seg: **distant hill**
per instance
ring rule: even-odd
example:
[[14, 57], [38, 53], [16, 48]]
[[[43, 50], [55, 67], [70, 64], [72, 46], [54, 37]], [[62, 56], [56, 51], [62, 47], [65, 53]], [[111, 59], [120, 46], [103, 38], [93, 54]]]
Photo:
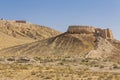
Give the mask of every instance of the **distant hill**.
[[27, 21], [22, 21], [16, 20], [18, 21], [13, 20], [12, 22], [12, 20], [8, 21], [9, 20], [2, 20], [4, 19], [0, 20], [0, 49], [6, 48], [9, 47], [23, 44], [33, 42], [37, 40], [40, 40], [52, 37], [57, 35], [61, 33], [57, 31], [47, 27], [33, 24], [29, 23], [25, 22]]

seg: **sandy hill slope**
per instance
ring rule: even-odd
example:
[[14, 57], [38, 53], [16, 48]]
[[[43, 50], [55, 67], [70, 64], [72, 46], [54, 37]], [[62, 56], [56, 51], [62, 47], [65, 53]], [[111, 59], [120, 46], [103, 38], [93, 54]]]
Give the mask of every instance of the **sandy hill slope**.
[[14, 55], [12, 54], [16, 55], [16, 53], [20, 53], [20, 55], [33, 56], [45, 55], [45, 56], [54, 54], [55, 55], [63, 55], [67, 54], [65, 55], [70, 54], [68, 55], [73, 54], [81, 54], [87, 52], [88, 52], [92, 49], [94, 48], [94, 37], [90, 36], [92, 35], [86, 36], [69, 34], [64, 33], [66, 34], [62, 34], [58, 36], [44, 40], [37, 41], [29, 44], [26, 44], [22, 45], [13, 47], [6, 49], [1, 52], [0, 53], [6, 53], [5, 55], [7, 54]]
[[57, 31], [47, 27], [33, 24], [27, 23], [21, 23], [23, 22], [19, 23], [21, 22], [10, 21], [6, 21], [0, 20], [0, 31], [8, 35], [13, 37], [22, 39], [22, 38], [26, 39], [25, 38], [29, 39], [27, 38], [34, 39], [43, 39], [47, 38], [52, 37], [59, 34], [60, 32]]
[[[95, 37], [92, 35], [87, 35], [71, 34], [65, 33], [63, 34], [62, 34], [58, 36], [44, 40], [40, 41], [38, 41], [31, 43], [22, 45], [9, 48], [2, 51], [0, 52], [3, 53], [7, 53], [3, 55], [5, 55], [5, 56], [9, 54], [9, 56], [14, 55], [19, 56], [38, 56], [45, 55], [43, 56], [52, 55], [79, 55], [83, 57], [96, 58], [108, 57], [109, 54], [113, 55], [112, 54], [112, 53], [115, 49], [116, 52], [116, 48], [113, 46], [106, 40], [100, 37], [98, 38], [98, 42], [95, 41]], [[18, 54], [19, 52], [19, 55]]]
[[17, 45], [28, 43], [33, 42], [37, 40], [40, 40], [52, 37], [57, 35], [61, 33], [57, 31], [47, 27], [33, 24], [27, 23], [18, 22], [12, 21], [0, 20], [0, 49], [1, 49]]
[[25, 39], [27, 40], [19, 39], [15, 38], [7, 35], [1, 32], [0, 33], [0, 49], [6, 48], [12, 46], [14, 46], [20, 44], [29, 43], [35, 41], [33, 40], [29, 40]]
[[95, 42], [96, 46], [95, 45], [95, 49], [94, 49], [89, 52], [88, 53], [86, 56], [86, 57], [91, 58], [111, 58], [109, 59], [114, 58], [117, 56], [113, 56], [117, 54], [118, 56], [120, 53], [120, 49], [119, 49], [115, 46], [112, 45], [111, 42], [103, 38], [99, 37], [95, 40], [98, 42]]

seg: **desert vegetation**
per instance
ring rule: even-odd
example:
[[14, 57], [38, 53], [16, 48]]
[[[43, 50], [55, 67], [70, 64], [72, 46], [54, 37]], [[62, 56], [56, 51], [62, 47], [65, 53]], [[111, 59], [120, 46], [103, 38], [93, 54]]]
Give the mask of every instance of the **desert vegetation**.
[[120, 78], [120, 65], [119, 63], [111, 62], [104, 60], [104, 63], [103, 60], [95, 59], [86, 58], [82, 58], [78, 56], [51, 56], [45, 57], [41, 56], [43, 57], [25, 58], [27, 57], [13, 58], [15, 57], [1, 58], [0, 61], [0, 80], [35, 80], [119, 80]]

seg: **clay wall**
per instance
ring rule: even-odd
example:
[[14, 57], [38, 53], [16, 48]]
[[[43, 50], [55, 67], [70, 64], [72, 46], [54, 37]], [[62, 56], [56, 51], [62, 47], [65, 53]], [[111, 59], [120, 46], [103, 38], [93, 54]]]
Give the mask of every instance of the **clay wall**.
[[22, 20], [15, 20], [16, 23], [26, 23], [26, 21]]
[[95, 32], [95, 28], [94, 27], [82, 26], [69, 26], [68, 31], [66, 32], [73, 33], [88, 33], [86, 34], [94, 33]]
[[105, 29], [97, 28], [86, 26], [69, 26], [68, 30], [67, 31], [68, 33], [77, 34], [85, 33], [86, 34], [91, 34], [92, 33], [98, 36], [100, 36], [106, 39], [113, 39], [113, 35], [111, 30], [109, 29]]

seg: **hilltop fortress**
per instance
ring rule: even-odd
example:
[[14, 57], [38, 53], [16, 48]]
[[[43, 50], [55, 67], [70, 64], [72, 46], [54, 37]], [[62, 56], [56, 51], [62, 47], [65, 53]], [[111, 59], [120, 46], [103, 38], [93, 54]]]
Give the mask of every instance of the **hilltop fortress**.
[[78, 34], [94, 34], [96, 36], [100, 36], [108, 40], [110, 40], [115, 39], [113, 37], [113, 33], [112, 32], [109, 28], [105, 29], [97, 28], [89, 26], [79, 26], [73, 25], [75, 26], [69, 26], [68, 31], [67, 29], [67, 33]]

